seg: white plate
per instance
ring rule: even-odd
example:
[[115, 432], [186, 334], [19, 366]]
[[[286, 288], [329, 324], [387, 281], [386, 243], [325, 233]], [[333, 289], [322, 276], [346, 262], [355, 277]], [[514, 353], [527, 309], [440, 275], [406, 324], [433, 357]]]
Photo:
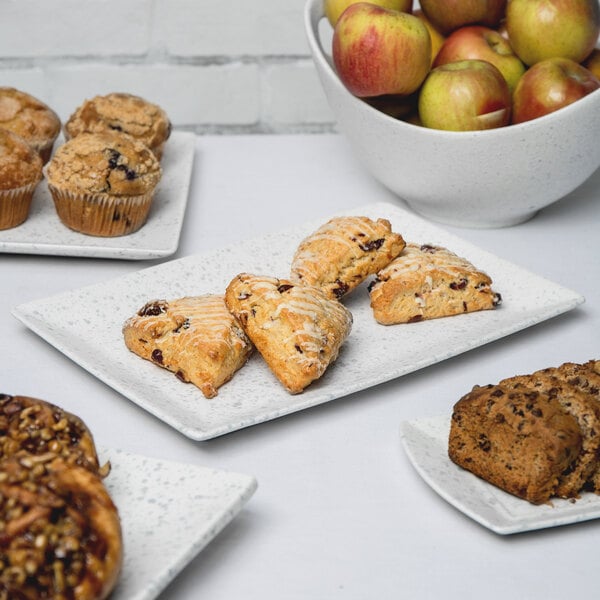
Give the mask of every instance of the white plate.
[[569, 310], [584, 301], [581, 296], [487, 253], [431, 224], [417, 216], [392, 204], [378, 203], [343, 213], [388, 218], [395, 229], [409, 241], [440, 244], [469, 259], [493, 277], [495, 290], [503, 295], [503, 304], [499, 309], [404, 325], [384, 326], [377, 324], [372, 315], [365, 283], [345, 301], [355, 317], [353, 329], [337, 360], [320, 379], [298, 396], [289, 395], [275, 379], [257, 353], [212, 400], [206, 400], [195, 386], [182, 383], [172, 374], [129, 352], [124, 344], [121, 331], [123, 322], [149, 300], [207, 293], [223, 293], [230, 280], [242, 271], [287, 277], [294, 251], [301, 240], [325, 221], [314, 222], [198, 256], [191, 256], [168, 262], [110, 281], [18, 306], [12, 313], [35, 332], [90, 372], [139, 405], [193, 439], [204, 440], [335, 399], [403, 375], [487, 343]]
[[111, 596], [111, 600], [149, 600], [157, 597], [185, 566], [235, 517], [257, 488], [257, 482], [253, 476], [160, 460], [113, 450], [101, 451], [101, 458], [111, 461], [112, 469], [105, 483], [121, 516], [124, 550], [123, 569], [116, 588]]
[[73, 231], [61, 223], [57, 215], [45, 179], [36, 189], [28, 219], [18, 227], [0, 231], [0, 252], [11, 253], [123, 259], [150, 259], [172, 255], [177, 249], [187, 201], [194, 158], [195, 136], [190, 133], [174, 131], [166, 145], [162, 162], [163, 176], [158, 186], [147, 221], [142, 228], [132, 234], [110, 238], [90, 236]]
[[600, 517], [600, 496], [592, 493], [585, 493], [574, 502], [566, 499], [553, 499], [551, 503], [537, 506], [507, 493], [454, 464], [448, 457], [447, 453], [450, 417], [441, 416], [402, 422], [400, 428], [402, 443], [410, 460], [417, 471], [429, 486], [448, 502], [462, 512], [482, 525], [499, 534], [511, 534], [575, 523]]

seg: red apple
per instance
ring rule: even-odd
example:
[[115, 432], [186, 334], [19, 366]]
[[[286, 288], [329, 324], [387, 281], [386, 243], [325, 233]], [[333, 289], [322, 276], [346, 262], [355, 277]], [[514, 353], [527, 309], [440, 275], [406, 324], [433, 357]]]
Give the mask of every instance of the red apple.
[[592, 52], [584, 62], [583, 66], [592, 72], [596, 77], [600, 79], [600, 49], [595, 48]]
[[580, 64], [592, 51], [597, 41], [600, 31], [600, 8], [597, 0], [509, 0], [506, 13], [506, 26], [511, 44], [515, 52], [526, 65], [530, 66], [547, 58], [558, 57], [568, 58]]
[[555, 111], [576, 101], [600, 87], [600, 80], [583, 66], [569, 59], [561, 58], [552, 58], [537, 63], [528, 69], [517, 85], [513, 94], [513, 123], [519, 123], [537, 118]]
[[462, 26], [469, 24], [480, 24], [495, 28], [504, 16], [507, 0], [420, 0], [420, 6], [424, 13], [438, 30], [445, 35]]
[[385, 95], [408, 95], [417, 90], [425, 78], [430, 68], [431, 58], [431, 43], [429, 34], [424, 24], [416, 17], [410, 14], [386, 9], [363, 1], [350, 6], [343, 12], [334, 29], [332, 48], [333, 59], [338, 75], [350, 92], [359, 97], [367, 97]]
[[[333, 28], [337, 22], [337, 21], [346, 8], [352, 4], [362, 0], [324, 0], [324, 7], [325, 15]], [[386, 8], [403, 12], [411, 13], [412, 11], [413, 0], [367, 0], [371, 3]]]
[[466, 26], [454, 31], [446, 40], [438, 53], [433, 65], [435, 67], [451, 62], [469, 59], [480, 59], [491, 63], [498, 68], [506, 80], [511, 91], [512, 91], [525, 70], [525, 66], [512, 49], [509, 42], [497, 31], [487, 27], [475, 25], [476, 26]]
[[411, 13], [416, 16], [423, 22], [427, 29], [430, 35], [432, 46], [432, 64], [445, 40], [445, 37], [434, 26], [425, 15], [421, 9], [417, 9]]
[[420, 91], [418, 105], [421, 122], [426, 127], [454, 131], [466, 131], [490, 129], [507, 125], [510, 121], [511, 95], [506, 81], [498, 69], [490, 63], [480, 60], [465, 60], [442, 65], [431, 70]]

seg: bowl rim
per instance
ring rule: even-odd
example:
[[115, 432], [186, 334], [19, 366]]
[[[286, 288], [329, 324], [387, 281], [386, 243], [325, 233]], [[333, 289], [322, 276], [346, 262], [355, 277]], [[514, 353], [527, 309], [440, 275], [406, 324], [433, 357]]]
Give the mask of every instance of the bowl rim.
[[451, 131], [428, 128], [397, 119], [373, 107], [362, 99], [352, 94], [342, 82], [325, 55], [318, 30], [320, 20], [325, 19], [324, 0], [306, 0], [304, 11], [304, 20], [305, 32], [314, 62], [327, 74], [337, 89], [352, 102], [371, 112], [374, 117], [393, 123], [400, 129], [405, 129], [414, 133], [421, 132], [429, 136], [469, 139], [490, 136], [496, 136], [514, 135], [541, 128], [545, 128], [550, 121], [562, 121], [578, 107], [583, 109], [583, 104], [595, 103], [600, 97], [600, 87], [575, 102], [558, 110], [529, 121], [486, 130], [464, 131]]

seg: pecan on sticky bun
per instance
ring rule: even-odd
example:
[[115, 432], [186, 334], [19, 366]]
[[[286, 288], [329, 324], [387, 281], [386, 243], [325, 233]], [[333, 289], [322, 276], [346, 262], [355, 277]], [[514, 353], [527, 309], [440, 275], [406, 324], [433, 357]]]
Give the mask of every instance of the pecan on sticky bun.
[[101, 479], [86, 468], [73, 464], [68, 464], [61, 458], [48, 459], [45, 455], [25, 455], [4, 459], [0, 464], [0, 600], [105, 600], [115, 586], [122, 564], [122, 534], [118, 513]]
[[108, 473], [109, 465], [100, 467], [92, 434], [84, 422], [78, 417], [48, 402], [30, 397], [0, 394], [0, 459], [18, 455], [30, 454], [40, 456], [49, 454], [63, 459], [66, 463], [82, 466], [102, 476]]

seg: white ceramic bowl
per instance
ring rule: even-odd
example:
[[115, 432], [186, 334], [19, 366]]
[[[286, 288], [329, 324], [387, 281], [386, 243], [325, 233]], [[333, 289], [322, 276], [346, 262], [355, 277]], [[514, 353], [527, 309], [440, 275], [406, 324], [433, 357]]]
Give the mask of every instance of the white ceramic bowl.
[[524, 123], [486, 131], [464, 132], [451, 132], [429, 129], [397, 120], [375, 109], [351, 94], [339, 79], [332, 65], [328, 32], [331, 28], [324, 18], [323, 0], [307, 0], [304, 17], [307, 37], [319, 77], [340, 130], [348, 139], [359, 159], [375, 178], [400, 197], [415, 211], [432, 220], [464, 227], [500, 227], [514, 225], [531, 218], [537, 211], [563, 197], [580, 185], [600, 167], [600, 89], [552, 114]]

